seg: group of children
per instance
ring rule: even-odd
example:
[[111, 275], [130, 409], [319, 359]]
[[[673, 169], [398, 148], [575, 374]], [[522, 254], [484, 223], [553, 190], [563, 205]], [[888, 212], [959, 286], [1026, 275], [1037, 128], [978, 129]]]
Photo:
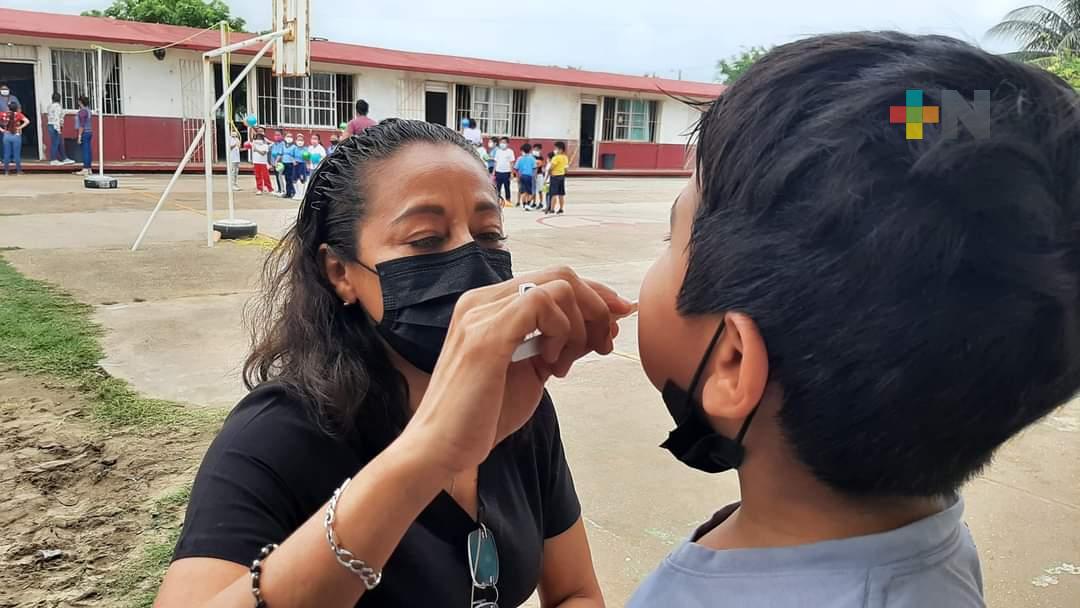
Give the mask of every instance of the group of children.
[[339, 136], [332, 135], [329, 148], [322, 146], [320, 134], [312, 134], [308, 145], [304, 133], [291, 134], [279, 129], [274, 130], [273, 139], [267, 138], [264, 127], [255, 128], [253, 137], [241, 147], [239, 134], [234, 132], [230, 138], [230, 161], [233, 165], [233, 190], [239, 190], [238, 176], [241, 159], [240, 148], [250, 149], [256, 184], [256, 196], [264, 192], [290, 199], [301, 199], [309, 174], [338, 146]]
[[[565, 180], [569, 159], [566, 154], [566, 143], [562, 141], [555, 142], [553, 151], [544, 156], [542, 144], [522, 144], [520, 148], [521, 156], [517, 156], [509, 146], [509, 137], [490, 138], [487, 150], [477, 147], [478, 154], [485, 160], [503, 205], [520, 207], [526, 211], [542, 210], [547, 214], [563, 214], [565, 205]], [[512, 198], [511, 183], [516, 176], [518, 184], [518, 193], [516, 202]]]

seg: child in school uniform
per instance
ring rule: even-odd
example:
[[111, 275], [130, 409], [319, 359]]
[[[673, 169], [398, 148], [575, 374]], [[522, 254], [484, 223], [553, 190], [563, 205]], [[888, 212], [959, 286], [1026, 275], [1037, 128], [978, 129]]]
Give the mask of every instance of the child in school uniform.
[[251, 143], [251, 151], [253, 167], [256, 184], [256, 195], [262, 195], [263, 192], [272, 192], [269, 169], [269, 164], [270, 144], [266, 141], [264, 133], [262, 129], [258, 129]]

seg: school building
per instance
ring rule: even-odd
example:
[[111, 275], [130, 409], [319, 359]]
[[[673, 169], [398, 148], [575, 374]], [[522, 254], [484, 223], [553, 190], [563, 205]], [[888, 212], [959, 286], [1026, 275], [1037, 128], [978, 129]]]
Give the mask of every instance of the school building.
[[[239, 124], [250, 111], [261, 123], [295, 132], [328, 134], [353, 117], [356, 99], [368, 100], [374, 120], [392, 117], [419, 119], [455, 127], [463, 116], [475, 118], [484, 134], [510, 137], [515, 148], [523, 142], [540, 143], [549, 151], [556, 140], [566, 140], [578, 172], [604, 169], [635, 173], [684, 172], [688, 166], [687, 131], [698, 118], [698, 110], [681, 100], [711, 100], [723, 91], [720, 85], [384, 49], [313, 39], [308, 77], [275, 77], [267, 55], [233, 93], [234, 118]], [[76, 156], [74, 118], [79, 95], [88, 95], [96, 109], [96, 46], [110, 49], [103, 54], [105, 159], [107, 166], [165, 170], [174, 168], [201, 125], [203, 102], [202, 52], [221, 46], [221, 33], [182, 27], [0, 8], [0, 81], [6, 81], [33, 122], [24, 132], [24, 160], [47, 159], [46, 110], [55, 91], [68, 114], [62, 129], [69, 155]], [[236, 77], [257, 48], [233, 54], [231, 74]], [[218, 113], [216, 161], [223, 157], [224, 116]], [[218, 97], [223, 91], [218, 63], [215, 87]], [[231, 43], [248, 35], [233, 34]], [[179, 42], [168, 49], [150, 50]]]

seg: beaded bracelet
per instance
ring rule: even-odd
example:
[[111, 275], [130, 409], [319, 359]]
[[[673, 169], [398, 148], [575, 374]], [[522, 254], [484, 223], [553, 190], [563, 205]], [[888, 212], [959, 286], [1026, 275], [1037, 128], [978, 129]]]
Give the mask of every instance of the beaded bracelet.
[[250, 572], [252, 583], [252, 587], [251, 592], [256, 602], [256, 608], [267, 608], [267, 604], [263, 598], [260, 586], [260, 578], [262, 570], [262, 563], [274, 550], [278, 548], [278, 544], [272, 543], [266, 545], [261, 549], [258, 557], [254, 559], [250, 568]]

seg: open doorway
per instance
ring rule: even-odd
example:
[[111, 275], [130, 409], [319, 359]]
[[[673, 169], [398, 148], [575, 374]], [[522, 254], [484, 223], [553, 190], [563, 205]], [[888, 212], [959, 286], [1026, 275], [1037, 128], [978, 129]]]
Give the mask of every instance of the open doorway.
[[[248, 105], [247, 79], [236, 85], [231, 95], [232, 109], [232, 120], [235, 127], [241, 134], [245, 134], [247, 129], [244, 119], [248, 113], [247, 103]], [[227, 157], [226, 151], [227, 139], [225, 129], [226, 122], [224, 109], [225, 105], [223, 104], [215, 112], [216, 156], [217, 161], [224, 161]], [[214, 64], [215, 90], [215, 99], [220, 98], [224, 91], [221, 64]], [[230, 71], [231, 79], [235, 82], [244, 68], [244, 65], [232, 65]]]
[[425, 122], [436, 124], [447, 126], [448, 102], [448, 92], [425, 91]]
[[22, 160], [39, 160], [38, 129], [38, 123], [40, 119], [35, 93], [34, 72], [34, 65], [29, 63], [0, 62], [0, 82], [6, 82], [10, 89], [12, 95], [18, 98], [22, 111], [31, 122], [22, 132]]
[[594, 168], [597, 105], [594, 103], [582, 103], [581, 107], [579, 147], [579, 167], [584, 168]]

